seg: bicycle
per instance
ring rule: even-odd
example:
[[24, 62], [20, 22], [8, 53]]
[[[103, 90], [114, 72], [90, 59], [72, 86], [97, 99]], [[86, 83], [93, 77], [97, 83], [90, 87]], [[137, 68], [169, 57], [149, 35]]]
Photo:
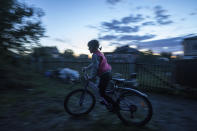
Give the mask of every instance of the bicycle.
[[[114, 100], [118, 108], [114, 112], [124, 124], [129, 125], [143, 126], [144, 125], [150, 121], [152, 116], [153, 111], [152, 110], [152, 105], [147, 96], [147, 95], [137, 90], [132, 88], [134, 86], [132, 85], [128, 88], [129, 87], [125, 87], [125, 85], [128, 81], [124, 79], [116, 78], [112, 78], [109, 85], [110, 88], [106, 89], [106, 93]], [[69, 114], [73, 116], [79, 116], [90, 113], [94, 107], [96, 102], [96, 98], [94, 94], [88, 89], [88, 87], [97, 88], [93, 82], [88, 79], [89, 77], [86, 71], [84, 73], [83, 71], [84, 84], [84, 88], [81, 89], [77, 89], [71, 92], [65, 97], [64, 104], [65, 111]]]

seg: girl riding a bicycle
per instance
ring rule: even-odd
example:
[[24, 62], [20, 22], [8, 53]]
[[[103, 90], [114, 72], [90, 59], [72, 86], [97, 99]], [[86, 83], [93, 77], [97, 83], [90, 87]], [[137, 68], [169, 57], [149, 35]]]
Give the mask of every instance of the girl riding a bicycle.
[[[127, 81], [124, 79], [112, 78], [111, 71], [111, 67], [108, 63], [105, 57], [99, 50], [99, 42], [96, 40], [92, 40], [88, 42], [89, 51], [93, 54], [92, 56], [92, 63], [86, 67], [83, 68], [83, 75], [84, 81], [79, 85], [85, 88], [81, 88], [71, 91], [65, 98], [64, 103], [64, 107], [66, 112], [73, 116], [79, 116], [87, 114], [92, 111], [94, 107], [96, 102], [96, 98], [94, 94], [87, 87], [97, 87], [95, 86], [91, 86], [91, 80], [95, 79], [97, 76], [101, 79], [98, 86], [100, 95], [103, 99], [102, 104], [106, 105], [107, 109], [117, 115], [122, 122], [127, 125], [131, 125], [142, 126], [151, 120], [152, 114], [153, 112], [151, 103], [148, 98], [147, 95], [135, 89], [134, 90], [132, 85], [128, 87], [123, 85]], [[86, 69], [92, 69], [90, 78], [87, 73]], [[110, 82], [110, 90], [106, 89]], [[109, 94], [110, 96], [106, 95]]]
[[96, 40], [92, 40], [88, 42], [88, 45], [90, 53], [92, 53], [92, 63], [86, 67], [82, 68], [86, 70], [89, 69], [91, 69], [91, 75], [89, 79], [92, 80], [96, 79], [97, 75], [100, 79], [100, 81], [98, 86], [99, 90], [99, 92], [100, 96], [104, 98], [104, 100], [102, 102], [106, 105], [109, 110], [112, 110], [114, 106], [115, 105], [113, 100], [112, 99], [112, 98], [107, 95], [106, 95], [105, 91], [112, 77], [111, 72], [111, 67], [108, 63], [106, 58], [99, 50], [100, 43]]

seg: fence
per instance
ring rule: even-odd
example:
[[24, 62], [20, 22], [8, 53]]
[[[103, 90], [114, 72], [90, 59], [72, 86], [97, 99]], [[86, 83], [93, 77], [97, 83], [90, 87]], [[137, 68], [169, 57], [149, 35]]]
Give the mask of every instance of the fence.
[[193, 88], [197, 88], [196, 84], [197, 72], [197, 59], [187, 59], [183, 60], [180, 60], [176, 61], [176, 71], [175, 71], [176, 73], [175, 78], [177, 83], [182, 84], [180, 85], [188, 86]]
[[[110, 64], [112, 67], [112, 73], [121, 73], [123, 78], [128, 79], [129, 79], [131, 73], [133, 73], [133, 68], [135, 71], [136, 74], [137, 72], [137, 79], [141, 88], [170, 88], [168, 87], [173, 88], [174, 86], [174, 65], [173, 63], [163, 64], [154, 64], [136, 63], [110, 62]], [[40, 62], [39, 67], [43, 70], [41, 71], [45, 71], [51, 69], [65, 68], [70, 68], [79, 71], [81, 74], [81, 68], [88, 65], [91, 62], [89, 61], [45, 61], [41, 63]]]
[[[76, 70], [81, 74], [82, 73], [81, 71], [82, 67], [84, 67], [90, 64], [90, 61], [42, 61], [44, 62], [40, 62], [36, 64], [37, 66], [36, 65], [37, 70], [39, 70], [41, 72], [45, 72], [47, 70], [54, 70], [60, 68], [70, 68]], [[112, 65], [113, 72], [111, 73], [115, 74], [113, 73], [118, 73], [123, 74], [121, 75], [125, 78], [129, 78], [129, 74], [131, 73], [131, 69], [136, 65], [134, 64], [129, 63], [115, 62], [110, 62], [111, 67]]]
[[173, 63], [169, 63], [167, 64], [136, 64], [137, 70], [136, 68], [137, 75], [138, 73], [137, 78], [139, 82], [140, 86], [140, 87], [145, 88], [174, 88], [175, 81], [174, 80], [174, 73], [175, 67]]

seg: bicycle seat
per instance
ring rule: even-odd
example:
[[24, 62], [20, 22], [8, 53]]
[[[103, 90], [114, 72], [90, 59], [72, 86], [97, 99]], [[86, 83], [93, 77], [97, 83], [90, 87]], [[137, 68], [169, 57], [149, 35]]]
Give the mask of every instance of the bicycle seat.
[[125, 81], [125, 79], [119, 78], [113, 78], [111, 79], [117, 82], [121, 83]]

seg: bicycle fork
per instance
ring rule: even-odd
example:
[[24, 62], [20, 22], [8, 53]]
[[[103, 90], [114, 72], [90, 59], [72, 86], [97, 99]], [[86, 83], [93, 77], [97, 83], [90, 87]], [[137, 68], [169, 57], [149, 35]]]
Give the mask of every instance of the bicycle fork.
[[88, 82], [85, 86], [85, 88], [83, 92], [80, 97], [79, 104], [81, 106], [83, 106], [84, 98], [85, 100], [85, 95], [87, 91]]

